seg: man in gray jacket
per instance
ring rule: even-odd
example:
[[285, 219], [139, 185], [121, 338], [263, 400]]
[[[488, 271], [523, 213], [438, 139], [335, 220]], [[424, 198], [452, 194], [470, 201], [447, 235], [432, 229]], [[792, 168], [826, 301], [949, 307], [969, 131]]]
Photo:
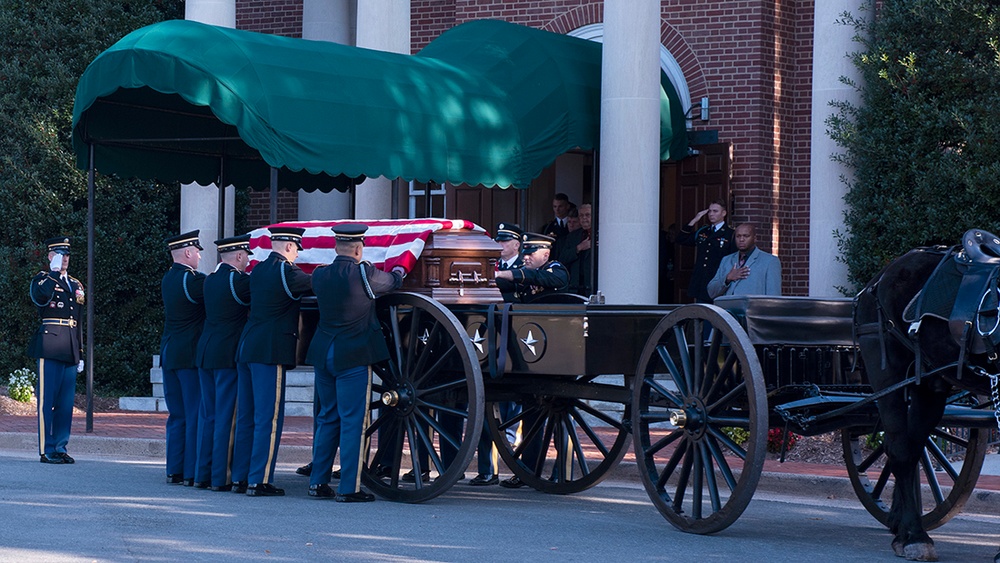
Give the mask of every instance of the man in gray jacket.
[[780, 259], [755, 247], [756, 230], [753, 225], [744, 223], [737, 227], [733, 238], [738, 251], [723, 257], [713, 279], [708, 284], [707, 291], [712, 299], [725, 295], [781, 295], [781, 270]]

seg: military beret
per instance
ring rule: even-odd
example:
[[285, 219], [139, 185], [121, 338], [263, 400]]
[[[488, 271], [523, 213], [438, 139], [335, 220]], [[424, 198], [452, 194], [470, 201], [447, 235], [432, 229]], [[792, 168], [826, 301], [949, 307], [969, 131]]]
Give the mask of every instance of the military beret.
[[203, 250], [203, 248], [200, 244], [199, 237], [200, 230], [194, 230], [189, 232], [167, 238], [165, 242], [169, 251], [171, 251], [190, 246], [195, 246], [199, 250]]

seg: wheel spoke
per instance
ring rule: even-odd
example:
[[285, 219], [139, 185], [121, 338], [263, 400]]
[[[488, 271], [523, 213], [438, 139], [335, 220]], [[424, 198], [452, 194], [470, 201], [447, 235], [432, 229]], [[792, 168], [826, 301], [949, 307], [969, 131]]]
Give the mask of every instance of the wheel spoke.
[[[416, 360], [416, 362], [411, 369], [411, 374], [417, 374], [424, 373], [424, 366], [429, 358], [432, 356], [432, 347], [430, 344], [436, 342], [442, 329], [442, 324], [438, 322], [434, 322], [427, 341], [428, 345], [424, 346]], [[410, 347], [414, 349], [416, 348], [415, 344]], [[422, 378], [417, 383], [418, 385]]]
[[679, 429], [669, 433], [665, 436], [649, 446], [644, 453], [646, 459], [651, 459], [664, 448], [680, 438], [684, 436], [684, 431]]
[[944, 502], [944, 496], [942, 492], [940, 483], [934, 470], [933, 463], [926, 449], [922, 453], [920, 464], [923, 470], [936, 505], [939, 505]]
[[702, 381], [702, 385], [697, 391], [704, 397], [710, 396], [705, 388], [708, 383], [715, 383], [719, 378], [717, 377], [719, 372], [718, 357], [722, 339], [722, 335], [721, 331], [713, 330], [711, 336], [711, 342], [706, 359], [704, 377]]
[[[586, 457], [579, 439], [579, 434], [573, 431], [574, 424], [570, 417], [566, 416], [563, 422], [566, 434], [572, 442], [573, 450], [577, 461], [577, 465], [580, 469], [581, 473], [581, 477], [585, 477], [590, 474], [590, 469], [588, 465]], [[604, 456], [608, 456], [607, 448], [598, 440], [595, 445], [599, 444], [599, 448]], [[571, 474], [568, 479], [573, 479]]]
[[693, 468], [692, 472], [693, 476], [691, 493], [692, 499], [692, 514], [695, 519], [700, 519], [703, 517], [702, 512], [702, 508], [704, 489], [704, 471], [707, 469], [703, 467], [700, 448], [698, 442], [693, 442], [692, 447]]
[[712, 413], [724, 406], [726, 406], [734, 399], [739, 396], [746, 394], [746, 382], [742, 379], [738, 385], [737, 385], [716, 402], [709, 405], [705, 408], [707, 413]]
[[694, 389], [691, 385], [691, 379], [692, 369], [690, 353], [686, 335], [682, 326], [678, 325], [673, 329], [678, 355], [681, 359], [682, 367], [682, 371], [678, 375], [682, 376], [676, 379], [684, 381], [684, 391], [685, 396], [689, 394], [689, 390]]
[[694, 319], [693, 335], [694, 343], [693, 345], [694, 353], [693, 363], [689, 388], [696, 391], [702, 387], [703, 367], [703, 331], [704, 321], [701, 319]]
[[422, 397], [426, 395], [431, 395], [459, 388], [464, 388], [467, 384], [466, 380], [464, 379], [459, 379], [449, 382], [441, 383], [437, 385], [423, 389], [416, 389], [417, 397]]
[[[717, 464], [730, 490], [734, 491], [737, 485], [735, 477], [718, 443], [715, 438], [714, 432], [712, 436], [705, 440], [706, 444], [713, 458]], [[741, 459], [745, 459], [744, 455]]]
[[412, 421], [407, 420], [406, 431], [407, 439], [410, 445], [410, 449], [411, 465], [414, 476], [414, 483], [416, 491], [422, 489], [422, 468], [420, 462], [420, 449], [414, 435], [415, 434]]
[[875, 498], [880, 499], [888, 483], [891, 473], [887, 467], [884, 466], [875, 485], [872, 489], [872, 496]]
[[416, 402], [416, 406], [450, 414], [464, 418], [468, 418], [468, 412], [460, 409], [446, 406], [442, 404], [428, 401], [419, 398]]
[[588, 437], [593, 445], [598, 448], [604, 458], [609, 456], [609, 449], [591, 427], [583, 418], [575, 408], [571, 408], [569, 412], [572, 418]]
[[742, 460], [746, 461], [747, 451], [734, 441], [727, 435], [719, 430], [716, 426], [709, 426], [708, 431], [712, 437], [719, 441]]
[[[671, 376], [677, 386], [679, 391], [682, 396], [688, 395], [688, 389], [682, 372], [677, 367], [666, 346], [662, 344], [656, 347], [656, 351], [663, 362], [667, 371]], [[665, 391], [664, 395], [670, 395]]]
[[936, 428], [931, 431], [931, 436], [943, 439], [951, 444], [966, 450], [968, 449], [970, 445], [969, 440], [965, 439], [958, 435], [941, 429], [942, 428]]
[[717, 483], [713, 464], [706, 443], [700, 442], [698, 445], [703, 467], [705, 471], [705, 477], [713, 513], [720, 511], [722, 506]]
[[440, 355], [433, 365], [414, 379], [414, 387], [420, 387], [425, 380], [439, 371], [449, 359], [450, 354], [458, 350], [457, 346], [453, 341], [450, 346], [442, 353]]
[[[542, 430], [545, 420], [540, 407], [534, 407], [530, 409], [525, 408], [522, 413], [521, 417], [524, 421], [533, 419], [529, 428], [522, 433], [521, 443], [514, 449], [514, 458], [523, 458], [524, 451], [530, 442], [531, 443]], [[538, 413], [536, 417], [528, 417], [528, 412], [533, 413]]]
[[425, 427], [422, 425], [413, 424], [416, 430], [421, 444], [421, 449], [422, 449], [429, 453], [430, 459], [433, 464], [440, 475], [444, 473], [446, 469], [441, 458], [434, 446], [433, 441], [426, 431]]
[[[663, 491], [669, 479], [673, 474], [680, 462], [686, 458], [685, 454], [690, 442], [687, 440], [682, 440], [669, 458], [667, 463], [657, 476], [656, 487], [657, 491]], [[652, 456], [647, 451], [643, 456], [651, 460]], [[684, 436], [683, 432], [679, 432], [675, 434], [680, 437]]]
[[954, 466], [947, 457], [938, 445], [933, 439], [928, 439], [925, 448], [925, 456], [928, 451], [941, 467], [949, 476], [954, 484], [959, 481], [959, 475]]
[[625, 429], [622, 421], [616, 420], [605, 413], [598, 410], [578, 399], [574, 399], [572, 403], [572, 407], [582, 410], [595, 417], [601, 420], [610, 426], [620, 431]]
[[[545, 427], [540, 453], [535, 461], [535, 466], [532, 473], [537, 477], [541, 478], [550, 445], [553, 444], [554, 425], [552, 417], [545, 416]], [[559, 451], [557, 446], [557, 456]]]
[[674, 499], [674, 506], [675, 512], [683, 512], [682, 504], [684, 499], [688, 484], [692, 471], [692, 467], [694, 459], [694, 444], [688, 440], [683, 455], [683, 461], [681, 468]]
[[418, 417], [437, 432], [440, 438], [445, 440], [457, 450], [460, 446], [460, 438], [458, 438], [445, 431], [438, 420], [431, 416], [419, 408], [414, 410]]
[[412, 378], [414, 372], [410, 371], [414, 368], [414, 357], [417, 347], [414, 341], [415, 336], [419, 327], [419, 321], [422, 311], [418, 308], [413, 308], [410, 317], [410, 327], [409, 331], [410, 339], [410, 344], [407, 348], [406, 355], [405, 372], [407, 379]]
[[[393, 344], [393, 349], [397, 366], [403, 366], [403, 358], [402, 343], [400, 334], [398, 306], [389, 306], [389, 321]], [[400, 375], [405, 376], [400, 370]]]
[[884, 448], [884, 443], [878, 446], [869, 456], [864, 459], [861, 463], [857, 464], [857, 469], [859, 473], [864, 473], [878, 460], [885, 455]]
[[708, 391], [704, 392], [701, 396], [706, 399], [714, 397], [719, 390], [719, 386], [733, 378], [736, 364], [738, 359], [736, 354], [730, 350], [725, 361], [712, 381], [712, 385]]
[[672, 404], [674, 408], [683, 408], [683, 398], [678, 396], [675, 392], [668, 390], [650, 376], [645, 379], [644, 384], [648, 385], [651, 391], [655, 391]]

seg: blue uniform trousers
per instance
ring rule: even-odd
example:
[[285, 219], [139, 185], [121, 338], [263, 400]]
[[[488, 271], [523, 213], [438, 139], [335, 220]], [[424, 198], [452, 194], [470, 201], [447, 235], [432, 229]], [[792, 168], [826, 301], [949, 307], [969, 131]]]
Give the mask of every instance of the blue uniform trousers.
[[249, 485], [272, 483], [283, 425], [285, 389], [285, 366], [254, 363], [249, 363], [254, 414], [253, 443], [251, 453], [248, 480]]
[[43, 358], [39, 359], [38, 380], [36, 388], [39, 434], [39, 454], [51, 456], [58, 453], [66, 453], [66, 447], [70, 436], [76, 381], [76, 365]]
[[242, 482], [247, 482], [249, 472], [250, 460], [253, 444], [254, 422], [254, 405], [252, 381], [249, 364], [239, 362], [237, 366], [236, 417], [231, 468], [231, 479], [233, 483]]
[[212, 443], [211, 486], [216, 487], [221, 487], [232, 483], [230, 470], [233, 459], [235, 430], [238, 372], [236, 368], [212, 369], [214, 382], [215, 400], [215, 414]]
[[201, 395], [198, 420], [198, 431], [195, 482], [210, 482], [212, 473], [213, 440], [215, 423], [216, 399], [215, 380], [213, 370], [199, 369], [199, 379]]
[[[478, 474], [488, 477], [498, 475], [499, 467], [499, 460], [494, 448], [489, 429], [488, 420], [484, 416], [484, 423], [481, 437], [477, 453], [477, 468]], [[500, 421], [505, 423], [521, 413], [520, 404], [512, 401], [498, 403]], [[517, 440], [517, 423], [506, 429], [505, 434], [507, 441], [513, 446]]]
[[339, 371], [333, 370], [334, 345], [330, 346], [324, 366], [315, 366], [315, 388], [319, 398], [320, 410], [317, 420], [313, 449], [314, 455], [310, 485], [327, 484], [330, 480], [331, 468], [339, 446], [341, 457], [341, 477], [338, 487], [338, 494], [350, 494], [360, 491], [360, 467], [362, 463], [361, 447], [367, 426], [368, 410], [371, 393], [371, 376], [369, 366], [359, 366]]
[[168, 475], [182, 474], [185, 479], [193, 479], [195, 475], [198, 432], [198, 414], [200, 406], [200, 386], [197, 368], [188, 369], [163, 369], [164, 395], [169, 413], [166, 424], [166, 471]]

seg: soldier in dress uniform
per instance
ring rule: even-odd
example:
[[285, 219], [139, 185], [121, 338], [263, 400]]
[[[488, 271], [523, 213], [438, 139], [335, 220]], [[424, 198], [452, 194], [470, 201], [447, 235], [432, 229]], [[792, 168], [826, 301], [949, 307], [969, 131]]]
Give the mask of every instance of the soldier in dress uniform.
[[[707, 208], [697, 213], [693, 219], [681, 229], [676, 239], [677, 244], [696, 247], [696, 259], [687, 294], [698, 303], [712, 303], [712, 299], [709, 295], [707, 289], [708, 284], [714, 276], [723, 257], [732, 253], [736, 250], [733, 242], [734, 232], [724, 221], [727, 213], [724, 201], [715, 200]], [[709, 224], [695, 230], [696, 224], [707, 216]]]
[[337, 502], [370, 502], [375, 496], [360, 489], [361, 446], [366, 429], [372, 382], [371, 365], [389, 358], [389, 352], [376, 317], [375, 300], [377, 295], [398, 289], [402, 284], [405, 269], [397, 265], [390, 274], [377, 269], [371, 263], [361, 260], [367, 226], [358, 222], [333, 226], [336, 240], [336, 258], [330, 265], [318, 267], [313, 273], [313, 289], [316, 295], [320, 314], [318, 325], [307, 354], [307, 361], [315, 367], [315, 386], [321, 404], [314, 437], [312, 470], [308, 495], [317, 498], [331, 498], [335, 495], [329, 484], [332, 464], [339, 446], [341, 463], [341, 476], [336, 495]]
[[522, 255], [524, 264], [524, 268], [500, 271], [496, 273], [497, 286], [503, 292], [512, 292], [515, 302], [529, 302], [551, 293], [563, 292], [568, 288], [569, 274], [565, 267], [556, 260], [550, 260], [551, 249], [555, 239], [549, 236], [535, 233], [524, 233], [522, 239]]
[[36, 390], [39, 428], [39, 444], [40, 462], [50, 464], [71, 464], [75, 461], [66, 451], [71, 429], [72, 413], [76, 387], [76, 374], [83, 371], [81, 310], [85, 300], [84, 288], [80, 281], [68, 275], [70, 241], [69, 237], [56, 237], [45, 240], [48, 250], [49, 269], [34, 276], [30, 284], [29, 295], [41, 318], [41, 323], [29, 343], [28, 355], [38, 359], [38, 381]]
[[[257, 264], [250, 275], [251, 302], [248, 320], [241, 337], [237, 354], [237, 362], [248, 363], [251, 393], [238, 392], [238, 411], [252, 413], [254, 424], [249, 468], [245, 493], [249, 496], [283, 496], [285, 491], [272, 484], [283, 424], [285, 391], [285, 372], [296, 365], [300, 299], [311, 290], [311, 277], [293, 263], [302, 247], [301, 239], [305, 229], [296, 227], [274, 227], [270, 229], [272, 251], [265, 260]], [[243, 482], [233, 488], [237, 492], [243, 489]], [[233, 478], [242, 481], [242, 475], [233, 474]], [[237, 443], [237, 450], [243, 446]]]
[[[569, 281], [569, 274], [565, 267], [557, 261], [549, 259], [554, 239], [548, 236], [535, 233], [524, 233], [522, 240], [522, 250], [524, 265], [521, 269], [496, 272], [497, 285], [503, 291], [512, 291], [517, 302], [529, 302], [544, 295], [566, 291]], [[522, 460], [531, 467], [535, 461], [541, 454], [543, 434], [539, 433], [525, 448]], [[501, 486], [508, 488], [517, 488], [527, 485], [515, 475], [500, 482]], [[524, 418], [522, 425], [527, 428], [532, 428], [538, 416]]]
[[[236, 352], [240, 336], [246, 323], [250, 300], [250, 280], [245, 271], [252, 253], [249, 246], [250, 234], [215, 240], [221, 261], [214, 272], [208, 275], [204, 283], [205, 308], [206, 318], [203, 332], [198, 342], [197, 359], [202, 385], [202, 411], [206, 425], [202, 428], [199, 444], [198, 467], [201, 472], [196, 474], [196, 487], [202, 480], [209, 480], [212, 491], [228, 491], [232, 489], [231, 466], [233, 458], [238, 375], [236, 363]], [[247, 458], [250, 454], [243, 447], [242, 455]]]
[[164, 307], [164, 329], [161, 341], [161, 361], [164, 395], [169, 413], [166, 425], [167, 482], [172, 484], [183, 483], [188, 486], [193, 486], [196, 468], [200, 398], [200, 384], [195, 358], [195, 350], [202, 331], [205, 317], [203, 288], [206, 275], [196, 270], [200, 260], [202, 247], [199, 241], [199, 231], [195, 230], [165, 239], [173, 264], [161, 281], [161, 290]]
[[[501, 246], [501, 252], [500, 259], [497, 263], [496, 268], [496, 272], [522, 268], [524, 264], [521, 254], [521, 239], [523, 232], [519, 226], [509, 223], [499, 223], [494, 238]], [[514, 298], [513, 291], [501, 292], [505, 302], [513, 302]]]

